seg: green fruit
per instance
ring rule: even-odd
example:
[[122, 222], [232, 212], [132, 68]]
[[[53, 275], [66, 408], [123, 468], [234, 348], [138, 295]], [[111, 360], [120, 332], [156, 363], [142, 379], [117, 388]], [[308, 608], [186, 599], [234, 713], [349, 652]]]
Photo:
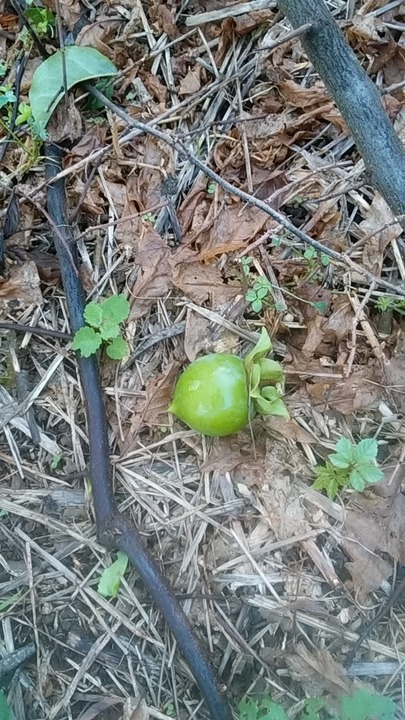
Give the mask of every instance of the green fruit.
[[239, 431], [246, 426], [249, 420], [249, 397], [247, 377], [243, 360], [236, 356], [228, 354], [211, 354], [198, 359], [189, 365], [180, 376], [175, 388], [174, 396], [169, 410], [191, 428], [203, 434], [213, 436], [223, 436], [230, 435]]

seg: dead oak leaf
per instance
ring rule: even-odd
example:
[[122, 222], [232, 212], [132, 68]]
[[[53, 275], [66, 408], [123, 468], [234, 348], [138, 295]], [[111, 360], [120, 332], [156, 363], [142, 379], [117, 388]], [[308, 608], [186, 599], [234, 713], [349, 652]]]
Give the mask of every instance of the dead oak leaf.
[[156, 302], [158, 298], [164, 297], [171, 287], [170, 269], [171, 251], [164, 239], [154, 230], [150, 228], [144, 234], [139, 243], [136, 260], [140, 268], [140, 273], [130, 293], [134, 299], [130, 312], [129, 323], [145, 315]]
[[166, 413], [171, 400], [180, 365], [177, 361], [171, 361], [163, 370], [148, 381], [145, 388], [145, 396], [139, 404], [133, 417], [131, 423], [131, 427], [130, 436], [132, 436], [143, 427], [153, 428], [159, 416]]
[[235, 282], [230, 281], [226, 284], [223, 279], [220, 270], [215, 267], [207, 265], [202, 265], [199, 261], [175, 264], [173, 268], [172, 277], [173, 284], [185, 294], [190, 299], [194, 302], [200, 305], [209, 302], [211, 307], [215, 308], [234, 299], [241, 291], [240, 284]]

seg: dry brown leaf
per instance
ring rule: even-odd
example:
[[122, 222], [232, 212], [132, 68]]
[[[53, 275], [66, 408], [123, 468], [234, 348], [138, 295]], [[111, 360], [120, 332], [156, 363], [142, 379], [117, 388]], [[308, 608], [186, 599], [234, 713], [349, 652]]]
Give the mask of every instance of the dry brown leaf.
[[145, 140], [144, 145], [140, 147], [139, 157], [140, 169], [137, 184], [137, 197], [145, 210], [165, 203], [166, 199], [162, 190], [162, 184], [167, 174], [172, 174], [174, 169], [173, 162], [173, 153], [171, 148], [165, 143], [153, 137], [148, 136]]
[[316, 442], [316, 438], [299, 425], [295, 419], [287, 420], [284, 418], [273, 416], [268, 416], [263, 419], [266, 427], [277, 433], [285, 439], [291, 440], [295, 442], [312, 444]]
[[137, 406], [133, 417], [131, 421], [131, 429], [129, 436], [132, 442], [134, 436], [141, 428], [146, 426], [152, 428], [156, 425], [157, 418], [161, 415], [166, 413], [171, 400], [179, 368], [179, 362], [172, 361], [159, 373], [155, 375], [146, 383], [145, 392], [145, 396]]
[[171, 257], [171, 252], [164, 239], [154, 230], [150, 227], [144, 234], [139, 242], [136, 260], [142, 270], [130, 292], [133, 298], [129, 321], [133, 321], [145, 315], [155, 303], [157, 299], [165, 296], [171, 287], [170, 270], [169, 262]]
[[278, 441], [273, 439], [268, 441], [266, 445], [265, 468], [266, 482], [260, 491], [260, 497], [266, 512], [266, 516], [277, 540], [281, 540], [305, 533], [310, 528], [305, 518], [305, 511], [301, 499], [299, 488], [294, 482], [296, 477], [303, 477], [300, 469], [307, 468], [302, 455], [296, 445], [291, 445], [284, 441]]
[[208, 330], [210, 324], [209, 320], [205, 318], [198, 313], [193, 312], [190, 308], [187, 312], [184, 342], [184, 349], [187, 357], [190, 362], [194, 361], [199, 353], [203, 350], [207, 351], [210, 345]]
[[199, 262], [191, 260], [191, 254], [188, 262], [175, 262], [173, 269], [172, 278], [173, 284], [178, 288], [190, 299], [194, 302], [201, 305], [209, 301], [211, 307], [215, 308], [234, 299], [241, 291], [240, 283], [230, 281], [226, 284], [223, 279], [219, 270], [214, 266], [203, 265]]
[[115, 58], [115, 54], [110, 45], [111, 40], [116, 36], [121, 25], [121, 21], [113, 21], [107, 16], [97, 17], [97, 21], [83, 27], [78, 34], [75, 44], [81, 46], [91, 47], [96, 49], [113, 62]]
[[7, 280], [0, 279], [0, 310], [4, 310], [8, 309], [10, 301], [17, 301], [22, 306], [33, 304], [39, 306], [43, 304], [43, 299], [40, 287], [40, 279], [35, 262], [29, 261], [25, 261], [22, 265], [13, 267]]
[[196, 65], [195, 67], [189, 70], [184, 78], [180, 82], [179, 94], [185, 96], [192, 95], [200, 90], [201, 86], [201, 74], [202, 68], [200, 65]]
[[348, 678], [347, 673], [343, 666], [334, 659], [328, 650], [324, 649], [310, 651], [302, 644], [298, 644], [296, 648], [296, 654], [291, 656], [286, 655], [286, 661], [290, 671], [292, 679], [301, 683], [309, 695], [315, 697], [320, 697], [326, 692], [330, 693], [334, 696], [343, 694], [350, 694], [353, 689], [353, 682]]
[[159, 4], [157, 9], [158, 23], [161, 30], [166, 33], [171, 40], [173, 40], [180, 36], [180, 32], [175, 23], [174, 19], [175, 11], [175, 7], [172, 12], [166, 3], [164, 4]]
[[324, 412], [328, 407], [335, 409], [343, 414], [348, 415], [359, 410], [371, 407], [382, 398], [381, 374], [377, 367], [362, 367], [354, 370], [350, 377], [335, 381], [331, 378], [324, 380], [315, 377], [313, 383], [306, 383], [306, 388], [309, 398], [319, 412]]
[[380, 277], [384, 256], [384, 252], [388, 244], [401, 235], [402, 229], [399, 223], [395, 223], [395, 217], [384, 199], [377, 192], [374, 197], [365, 219], [359, 224], [359, 228], [363, 231], [366, 240], [364, 244], [362, 259], [362, 263], [366, 269]]
[[264, 470], [264, 448], [259, 438], [253, 447], [250, 431], [248, 430], [229, 437], [214, 438], [207, 458], [200, 468], [202, 472], [209, 472], [218, 471], [222, 473], [227, 472], [233, 472], [233, 481], [236, 483], [242, 483], [250, 487], [256, 485], [260, 487], [263, 483], [265, 479]]

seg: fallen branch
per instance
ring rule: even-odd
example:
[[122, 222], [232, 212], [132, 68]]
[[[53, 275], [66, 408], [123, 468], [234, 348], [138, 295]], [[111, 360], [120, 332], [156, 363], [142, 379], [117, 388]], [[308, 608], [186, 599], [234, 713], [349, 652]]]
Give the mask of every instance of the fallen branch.
[[[134, 566], [168, 624], [201, 690], [213, 720], [231, 720], [232, 716], [229, 705], [220, 688], [216, 673], [187, 617], [179, 605], [171, 588], [143, 543], [135, 526], [117, 511], [111, 484], [106, 414], [96, 355], [86, 358], [78, 354], [77, 359], [86, 411], [89, 448], [89, 472], [93, 488], [94, 507], [98, 537], [107, 548], [124, 551]], [[48, 185], [47, 200], [48, 212], [53, 224], [52, 228], [69, 314], [72, 334], [84, 325], [83, 314], [85, 303], [84, 293], [78, 271], [76, 246], [71, 228], [68, 224], [64, 180], [59, 179]], [[62, 152], [55, 144], [47, 144], [45, 148], [47, 181], [52, 180], [60, 172]]]
[[278, 0], [278, 6], [295, 29], [306, 23], [311, 23], [313, 28], [301, 36], [300, 40], [314, 68], [325, 84], [348, 126], [371, 177], [372, 183], [377, 189], [397, 216], [405, 214], [405, 151], [382, 104], [380, 92], [361, 66], [332, 16], [323, 0]]

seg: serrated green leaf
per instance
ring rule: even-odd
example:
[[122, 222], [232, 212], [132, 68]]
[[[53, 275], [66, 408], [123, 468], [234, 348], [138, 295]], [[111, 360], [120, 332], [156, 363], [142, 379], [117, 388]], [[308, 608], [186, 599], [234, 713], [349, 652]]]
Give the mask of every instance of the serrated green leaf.
[[352, 463], [339, 454], [338, 454], [333, 453], [328, 456], [331, 463], [337, 468], [346, 468], [346, 469], [350, 467]]
[[111, 61], [94, 48], [88, 47], [68, 46], [58, 51], [44, 61], [38, 66], [33, 75], [29, 96], [33, 116], [36, 123], [42, 123], [46, 125], [56, 107], [64, 95], [64, 67], [66, 71], [67, 90], [79, 83], [95, 78], [115, 75], [117, 70]]
[[376, 438], [367, 438], [360, 441], [355, 448], [354, 452], [354, 456], [355, 462], [372, 462], [376, 458], [378, 451], [378, 444]]
[[263, 381], [279, 382], [283, 382], [285, 378], [285, 374], [282, 366], [279, 362], [266, 358], [259, 358], [260, 374], [260, 380]]
[[116, 560], [108, 567], [103, 572], [100, 577], [97, 590], [100, 595], [107, 598], [115, 598], [118, 594], [122, 578], [126, 571], [128, 563], [128, 558], [126, 554], [121, 551], [118, 551]]
[[354, 470], [361, 476], [365, 483], [375, 483], [380, 481], [384, 478], [384, 473], [377, 467], [374, 464], [366, 463], [363, 464], [359, 463], [354, 466]]
[[121, 294], [114, 295], [104, 300], [101, 304], [101, 308], [103, 317], [103, 321], [110, 324], [114, 323], [119, 324], [126, 320], [130, 311], [130, 305], [127, 299]]
[[103, 340], [108, 340], [117, 338], [120, 334], [120, 328], [118, 324], [112, 323], [103, 323], [100, 328], [100, 333]]
[[79, 329], [75, 334], [72, 344], [72, 349], [76, 351], [80, 351], [81, 355], [88, 358], [98, 350], [102, 342], [101, 335], [92, 328], [87, 326]]
[[106, 353], [111, 359], [120, 360], [124, 358], [128, 354], [129, 350], [127, 342], [121, 337], [118, 337], [111, 340], [106, 349]]
[[102, 322], [102, 313], [100, 304], [95, 303], [91, 302], [86, 305], [84, 312], [84, 318], [87, 324], [93, 326], [91, 327], [99, 328]]
[[6, 696], [2, 690], [0, 690], [0, 716], [1, 720], [14, 720], [13, 715], [9, 706], [7, 700]]
[[346, 696], [341, 698], [340, 703], [340, 711], [339, 716], [340, 720], [394, 720], [396, 712], [396, 706], [393, 700], [389, 698], [371, 693], [369, 690], [358, 690], [351, 696]]
[[354, 468], [350, 473], [349, 477], [349, 481], [352, 488], [360, 492], [364, 490], [366, 483], [364, 478], [357, 468]]

